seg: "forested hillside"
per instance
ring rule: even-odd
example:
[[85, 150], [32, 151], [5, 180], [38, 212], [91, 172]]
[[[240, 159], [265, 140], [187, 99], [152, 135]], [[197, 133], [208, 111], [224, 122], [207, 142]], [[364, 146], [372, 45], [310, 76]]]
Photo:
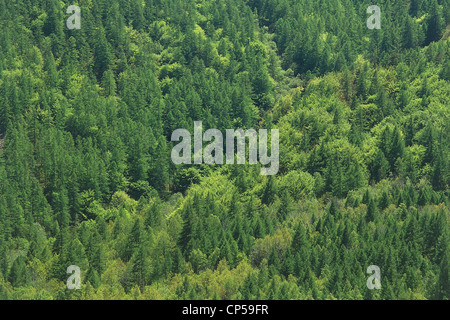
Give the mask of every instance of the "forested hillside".
[[[449, 299], [450, 211], [449, 195], [450, 173], [450, 0], [191, 0], [0, 0], [0, 299]], [[280, 129], [280, 169], [276, 176], [260, 176], [260, 165], [175, 165], [171, 159], [171, 133], [180, 127], [192, 130], [194, 121], [203, 121], [203, 129]], [[368, 29], [366, 8], [374, 3], [381, 8], [381, 29]], [[69, 265], [81, 267], [81, 290], [69, 290], [66, 285]], [[369, 265], [381, 267], [381, 290], [369, 290], [366, 285]], [[69, 29], [66, 24], [70, 4], [81, 7], [81, 29]]]

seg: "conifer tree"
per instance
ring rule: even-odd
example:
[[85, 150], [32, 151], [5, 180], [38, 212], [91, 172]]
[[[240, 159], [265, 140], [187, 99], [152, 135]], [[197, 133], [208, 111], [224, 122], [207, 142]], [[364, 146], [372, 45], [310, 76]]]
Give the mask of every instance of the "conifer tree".
[[25, 257], [21, 256], [18, 256], [14, 261], [9, 272], [8, 280], [14, 288], [15, 287], [23, 287], [29, 285], [31, 280], [29, 272], [27, 266], [26, 267]]

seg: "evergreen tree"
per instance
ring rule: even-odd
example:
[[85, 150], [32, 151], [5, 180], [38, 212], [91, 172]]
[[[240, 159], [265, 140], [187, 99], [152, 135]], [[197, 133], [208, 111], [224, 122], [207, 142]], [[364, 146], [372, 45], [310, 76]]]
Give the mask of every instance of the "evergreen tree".
[[438, 4], [437, 0], [432, 0], [430, 6], [431, 10], [430, 15], [427, 22], [427, 27], [426, 44], [430, 43], [434, 41], [438, 41], [441, 37], [445, 26], [444, 21], [441, 10]]
[[18, 256], [14, 261], [9, 272], [8, 280], [14, 288], [15, 287], [24, 287], [29, 285], [31, 281], [29, 272], [25, 262], [25, 257], [21, 256]]

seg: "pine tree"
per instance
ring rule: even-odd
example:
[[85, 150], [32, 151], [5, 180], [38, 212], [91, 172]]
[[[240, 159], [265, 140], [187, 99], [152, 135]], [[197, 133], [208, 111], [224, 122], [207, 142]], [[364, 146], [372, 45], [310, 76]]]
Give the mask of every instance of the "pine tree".
[[418, 42], [417, 33], [417, 27], [414, 21], [411, 17], [407, 15], [404, 22], [403, 41], [403, 47], [406, 49], [416, 48]]
[[306, 248], [309, 246], [309, 242], [308, 242], [306, 230], [302, 223], [300, 222], [297, 227], [294, 234], [292, 242], [292, 248], [294, 253], [300, 252], [301, 247], [302, 248]]
[[437, 191], [441, 190], [445, 190], [448, 186], [449, 178], [449, 174], [448, 165], [446, 160], [443, 156], [441, 151], [439, 152], [438, 152], [436, 157], [433, 162], [433, 166], [432, 177], [431, 179], [434, 190], [438, 190]]
[[404, 154], [405, 144], [398, 127], [395, 127], [393, 131], [392, 136], [391, 151], [388, 156], [389, 156], [388, 160], [389, 160], [391, 167], [391, 171], [394, 172], [396, 171], [395, 166], [395, 164], [398, 158], [402, 158]]
[[427, 25], [426, 44], [428, 44], [434, 41], [438, 41], [441, 37], [445, 26], [443, 17], [439, 6], [437, 0], [432, 0], [431, 7], [431, 11], [429, 17], [427, 21]]
[[195, 233], [197, 226], [197, 216], [194, 212], [193, 205], [190, 201], [186, 205], [184, 210], [183, 225], [178, 244], [179, 243], [186, 258], [190, 253], [195, 247], [194, 239], [197, 235]]
[[276, 271], [280, 270], [281, 264], [279, 256], [275, 248], [273, 248], [270, 253], [268, 260], [269, 266], [274, 267]]
[[133, 284], [137, 284], [141, 290], [148, 284], [148, 273], [149, 267], [147, 261], [147, 257], [146, 250], [143, 245], [140, 245], [133, 255], [130, 261], [131, 266], [131, 270], [130, 270], [132, 282]]
[[276, 192], [276, 188], [274, 179], [272, 175], [270, 175], [267, 179], [265, 184], [262, 196], [262, 202], [267, 205], [271, 204], [274, 200]]
[[438, 282], [436, 288], [436, 298], [440, 300], [448, 300], [450, 296], [450, 290], [449, 267], [449, 254], [448, 250], [446, 250], [443, 257], [440, 265]]
[[100, 287], [101, 284], [99, 275], [95, 269], [91, 267], [89, 267], [89, 268], [86, 275], [86, 281], [90, 283], [92, 286], [92, 287], [96, 289]]
[[6, 241], [4, 241], [4, 237], [1, 233], [0, 236], [0, 277], [1, 279], [1, 275], [4, 279], [7, 277], [8, 273], [8, 249], [6, 245]]
[[142, 228], [141, 223], [139, 219], [136, 219], [136, 220], [127, 239], [127, 241], [125, 249], [122, 257], [124, 261], [128, 262], [134, 254], [137, 249], [141, 244], [142, 238]]
[[377, 182], [387, 177], [390, 171], [390, 165], [384, 154], [381, 150], [378, 150], [378, 151], [373, 161], [370, 169], [371, 173], [371, 179], [372, 179]]
[[380, 210], [384, 210], [385, 209], [389, 206], [390, 202], [389, 196], [387, 192], [385, 191], [383, 191], [382, 196], [379, 202], [379, 206]]
[[375, 220], [377, 213], [377, 209], [375, 203], [375, 201], [371, 198], [370, 197], [369, 202], [367, 208], [366, 217], [366, 221], [368, 222], [372, 222]]
[[23, 287], [29, 285], [31, 280], [29, 272], [25, 262], [25, 257], [23, 256], [18, 256], [14, 261], [9, 272], [8, 280], [14, 288], [15, 287]]
[[279, 219], [280, 221], [284, 221], [286, 218], [288, 214], [290, 209], [290, 205], [292, 201], [289, 193], [285, 188], [282, 192], [281, 197], [281, 201], [278, 213]]
[[410, 11], [411, 16], [419, 16], [419, 14], [422, 8], [422, 4], [423, 0], [411, 0], [410, 8], [409, 13]]
[[108, 70], [103, 74], [102, 79], [102, 88], [103, 86], [105, 96], [109, 97], [110, 96], [115, 96], [116, 92], [116, 81], [115, 81], [113, 72], [110, 70]]

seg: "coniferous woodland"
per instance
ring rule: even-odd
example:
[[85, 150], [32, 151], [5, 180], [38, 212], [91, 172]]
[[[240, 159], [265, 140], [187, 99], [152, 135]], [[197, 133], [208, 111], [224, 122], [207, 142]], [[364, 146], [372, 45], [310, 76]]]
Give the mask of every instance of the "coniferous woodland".
[[[0, 0], [0, 299], [450, 299], [449, 271], [450, 97], [450, 0], [361, 1], [357, 0], [121, 0]], [[173, 165], [171, 134], [177, 128], [191, 129], [198, 119], [205, 129], [280, 129], [280, 169], [276, 176], [260, 176], [260, 165]], [[81, 267], [81, 290], [69, 290], [66, 285], [68, 265]], [[366, 8], [374, 3], [381, 8], [381, 29], [368, 29]], [[369, 290], [366, 285], [369, 265], [381, 267], [381, 290]], [[68, 6], [77, 4], [81, 9], [81, 30], [66, 27]]]

